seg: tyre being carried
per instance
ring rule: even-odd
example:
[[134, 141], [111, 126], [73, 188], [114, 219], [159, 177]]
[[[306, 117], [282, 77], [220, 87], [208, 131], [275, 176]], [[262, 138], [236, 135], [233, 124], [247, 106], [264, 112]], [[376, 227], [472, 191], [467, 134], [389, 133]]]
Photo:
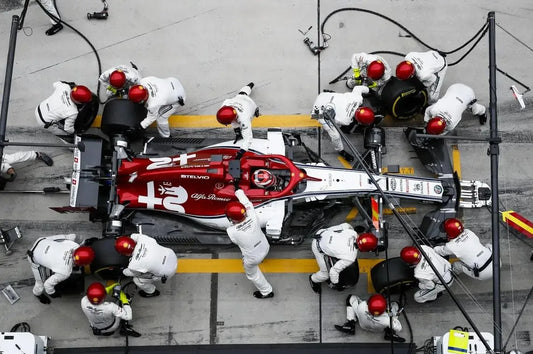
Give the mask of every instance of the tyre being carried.
[[421, 82], [414, 78], [407, 80], [400, 80], [393, 76], [385, 85], [380, 92], [381, 100], [385, 110], [395, 118], [402, 120], [409, 119], [421, 112], [427, 106], [427, 93], [426, 89]]
[[391, 293], [399, 293], [410, 287], [415, 285], [416, 281], [414, 274], [414, 269], [409, 267], [400, 257], [395, 257], [381, 262], [375, 265], [371, 270], [371, 279], [376, 292], [380, 293], [384, 293], [388, 291]]
[[117, 134], [123, 134], [127, 136], [134, 134], [139, 134], [141, 130], [139, 124], [146, 116], [147, 111], [143, 105], [131, 102], [130, 100], [124, 99], [112, 99], [105, 104], [102, 116], [101, 129], [103, 133], [110, 137]]

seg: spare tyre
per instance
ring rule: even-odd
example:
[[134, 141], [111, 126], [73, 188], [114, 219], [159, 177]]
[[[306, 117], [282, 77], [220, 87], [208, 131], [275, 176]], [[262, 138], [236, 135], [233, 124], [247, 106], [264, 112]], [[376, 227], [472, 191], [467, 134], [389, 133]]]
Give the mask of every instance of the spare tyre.
[[425, 88], [418, 79], [414, 78], [407, 80], [400, 80], [393, 76], [385, 85], [382, 89], [380, 94], [382, 103], [385, 109], [394, 117], [402, 120], [411, 118], [422, 111], [427, 106], [427, 92]]
[[142, 120], [146, 117], [147, 111], [144, 105], [131, 102], [130, 100], [124, 99], [112, 99], [105, 104], [102, 116], [101, 129], [103, 133], [110, 137], [117, 134], [123, 134], [129, 137], [138, 135], [142, 132], [139, 125]]
[[381, 262], [375, 265], [371, 270], [371, 279], [375, 290], [379, 293], [385, 293], [388, 291], [392, 294], [400, 293], [416, 284], [416, 279], [414, 276], [414, 270], [399, 257], [395, 257]]
[[[357, 258], [354, 263], [342, 270], [339, 274], [339, 280], [337, 286], [339, 288], [345, 289], [356, 285], [359, 279], [359, 275], [360, 273]], [[324, 259], [325, 259], [328, 270], [339, 260], [328, 255], [324, 255]]]

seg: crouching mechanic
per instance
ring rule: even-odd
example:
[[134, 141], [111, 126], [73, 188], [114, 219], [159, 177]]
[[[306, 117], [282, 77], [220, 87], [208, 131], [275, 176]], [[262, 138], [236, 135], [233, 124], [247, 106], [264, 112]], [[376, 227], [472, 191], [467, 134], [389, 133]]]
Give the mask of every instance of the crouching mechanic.
[[247, 279], [251, 281], [258, 290], [253, 293], [253, 296], [260, 299], [271, 298], [275, 295], [271, 285], [266, 279], [259, 266], [267, 255], [270, 247], [265, 235], [261, 229], [258, 218], [252, 203], [241, 189], [234, 191], [238, 201], [233, 201], [228, 203], [225, 210], [225, 214], [232, 224], [226, 230], [231, 241], [239, 247], [242, 253], [243, 265]]
[[127, 94], [131, 86], [139, 84], [141, 77], [136, 67], [132, 62], [132, 66], [118, 65], [105, 71], [100, 75], [99, 80], [106, 88], [106, 94], [108, 97], [117, 96], [121, 97]]
[[241, 88], [238, 94], [232, 98], [224, 100], [222, 106], [217, 112], [216, 117], [218, 122], [224, 125], [230, 124], [234, 130], [235, 134], [235, 139], [234, 144], [241, 140], [240, 149], [235, 158], [240, 159], [246, 151], [248, 151], [251, 145], [253, 137], [252, 128], [252, 120], [260, 115], [259, 113], [259, 109], [254, 101], [249, 97], [254, 86], [253, 81], [247, 85]]
[[442, 256], [454, 256], [460, 259], [452, 264], [452, 269], [455, 274], [464, 273], [472, 278], [480, 280], [484, 280], [492, 278], [492, 263], [493, 259], [492, 252], [492, 244], [482, 245], [477, 235], [469, 229], [465, 229], [460, 221], [454, 218], [450, 218], [443, 221], [443, 226], [449, 241], [444, 245], [434, 247], [435, 252]]
[[424, 119], [426, 123], [426, 133], [434, 135], [445, 135], [454, 129], [462, 119], [463, 112], [468, 108], [478, 118], [481, 125], [485, 124], [487, 119], [486, 112], [486, 107], [477, 102], [473, 89], [461, 83], [457, 83], [450, 86], [443, 97], [442, 97], [435, 103], [426, 108]]
[[130, 88], [128, 92], [128, 98], [135, 103], [144, 104], [147, 110], [147, 115], [140, 123], [140, 129], [147, 129], [154, 121], [157, 122], [157, 128], [160, 136], [166, 138], [170, 138], [170, 130], [168, 120], [172, 114], [176, 113], [180, 106], [184, 106], [186, 98], [186, 94], [182, 85], [178, 79], [172, 77], [166, 78], [159, 78], [151, 76], [140, 79], [139, 85], [135, 85]]
[[392, 340], [396, 342], [405, 342], [405, 339], [395, 333], [402, 330], [402, 325], [398, 318], [401, 311], [398, 302], [392, 302], [388, 313], [387, 310], [387, 303], [385, 297], [380, 294], [375, 294], [369, 297], [368, 302], [355, 295], [348, 295], [346, 302], [346, 309], [347, 321], [342, 325], [335, 325], [336, 329], [344, 333], [355, 335], [355, 326], [357, 321], [362, 329], [373, 332], [377, 332], [384, 331], [384, 340]]
[[139, 295], [143, 297], [155, 297], [160, 295], [159, 291], [153, 283], [160, 280], [163, 284], [176, 273], [177, 267], [177, 257], [174, 251], [160, 245], [152, 237], [142, 234], [136, 233], [129, 236], [122, 236], [118, 238], [115, 243], [115, 248], [119, 254], [131, 257], [127, 268], [123, 270], [123, 274], [133, 278], [134, 283], [140, 288]]
[[399, 63], [396, 68], [396, 77], [401, 80], [407, 80], [416, 77], [426, 88], [428, 95], [428, 103], [433, 104], [438, 100], [443, 81], [447, 70], [447, 63], [445, 57], [436, 51], [421, 52], [410, 52], [405, 56], [405, 60]]
[[100, 282], [93, 282], [87, 289], [86, 294], [81, 301], [81, 307], [89, 322], [94, 335], [110, 336], [114, 334], [116, 330], [120, 327], [120, 335], [138, 337], [142, 335], [137, 332], [126, 322], [132, 319], [132, 310], [127, 297], [124, 292], [120, 291], [119, 299], [121, 306], [117, 305], [116, 303], [104, 301], [108, 293], [111, 292], [116, 284], [114, 284], [106, 288]]
[[370, 92], [367, 86], [355, 86], [351, 92], [347, 93], [341, 93], [323, 92], [318, 95], [314, 103], [311, 115], [312, 119], [317, 119], [324, 129], [328, 134], [337, 153], [350, 162], [354, 160], [353, 156], [345, 150], [340, 134], [333, 125], [346, 126], [350, 125], [355, 117], [359, 124], [366, 125], [370, 125], [374, 123], [374, 112], [369, 108], [363, 108], [359, 109], [364, 100], [362, 95]]
[[[428, 260], [424, 258], [419, 250], [416, 247], [410, 246], [402, 248], [400, 256], [403, 261], [414, 267], [414, 275], [418, 282], [419, 290], [414, 295], [414, 300], [419, 303], [431, 302], [437, 299], [446, 288], [442, 284], [440, 280], [429, 264]], [[422, 244], [421, 247], [428, 257], [430, 262], [434, 265], [436, 269], [448, 286], [452, 285], [454, 280], [451, 268], [451, 264], [444, 258], [438, 254], [430, 247]]]
[[0, 190], [3, 190], [7, 182], [13, 182], [17, 175], [16, 171], [13, 167], [12, 164], [20, 163], [28, 161], [32, 161], [39, 160], [43, 162], [48, 166], [53, 166], [53, 160], [48, 155], [43, 152], [29, 151], [23, 151], [7, 154], [3, 154], [1, 161], [0, 168]]
[[31, 249], [27, 251], [28, 257], [35, 280], [35, 284], [33, 288], [33, 293], [39, 300], [42, 304], [50, 304], [51, 301], [49, 297], [55, 298], [61, 296], [55, 289], [56, 285], [70, 277], [74, 266], [85, 266], [90, 264], [94, 258], [94, 252], [92, 248], [87, 246], [81, 246], [75, 242], [76, 234], [65, 234], [38, 238], [34, 243]]
[[[359, 236], [350, 224], [345, 223], [333, 226], [328, 228], [319, 230], [312, 242], [312, 251], [319, 266], [319, 270], [309, 276], [311, 287], [315, 293], [320, 293], [321, 289], [320, 282], [329, 281], [332, 288], [339, 290], [343, 290], [342, 286], [339, 282], [340, 273], [355, 262], [359, 250], [363, 252], [368, 252], [374, 250], [377, 246], [377, 237], [371, 233], [363, 233]], [[332, 257], [337, 260], [328, 272], [328, 269], [325, 257]]]
[[346, 84], [349, 89], [353, 89], [356, 85], [365, 85], [374, 90], [379, 91], [387, 82], [391, 77], [392, 71], [388, 63], [380, 56], [372, 54], [362, 53], [353, 53], [351, 60], [351, 66], [353, 73], [353, 77], [347, 80]]

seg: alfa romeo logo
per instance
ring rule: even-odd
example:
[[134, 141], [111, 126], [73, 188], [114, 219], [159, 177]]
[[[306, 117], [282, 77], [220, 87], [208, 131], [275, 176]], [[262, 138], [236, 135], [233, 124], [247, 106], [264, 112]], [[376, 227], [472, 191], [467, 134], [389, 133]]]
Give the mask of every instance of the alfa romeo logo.
[[443, 190], [442, 186], [438, 185], [435, 185], [434, 190], [435, 193], [437, 194], [441, 194]]

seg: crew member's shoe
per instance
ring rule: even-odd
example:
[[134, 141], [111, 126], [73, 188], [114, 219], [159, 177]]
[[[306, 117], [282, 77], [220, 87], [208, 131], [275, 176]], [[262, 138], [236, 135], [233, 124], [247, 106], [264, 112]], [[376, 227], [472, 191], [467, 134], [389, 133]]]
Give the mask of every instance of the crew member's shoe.
[[43, 152], [37, 152], [37, 156], [36, 159], [41, 161], [45, 163], [48, 166], [52, 166], [53, 164], [53, 160], [48, 155]]
[[266, 295], [264, 295], [259, 291], [255, 291], [253, 294], [254, 297], [261, 299], [270, 298], [274, 297], [274, 293], [272, 292]]
[[335, 325], [335, 327], [337, 330], [348, 334], [355, 335], [355, 321], [353, 320], [348, 320], [350, 321], [346, 321], [343, 325]]
[[119, 333], [123, 336], [140, 337], [141, 335], [141, 334], [137, 332], [129, 325], [122, 326]]
[[320, 294], [321, 292], [321, 284], [319, 283], [315, 283], [312, 279], [311, 275], [309, 275], [309, 281], [312, 289], [315, 293]]
[[393, 331], [389, 328], [385, 328], [384, 333], [385, 331], [384, 339], [390, 341], [391, 339], [395, 342], [404, 343], [405, 341], [405, 339], [404, 338], [399, 336]]
[[159, 289], [158, 291], [157, 289], [152, 293], [147, 293], [143, 290], [140, 290], [139, 293], [140, 296], [146, 298], [156, 297], [160, 295]]
[[55, 34], [61, 30], [63, 29], [63, 25], [60, 23], [56, 23], [58, 24], [54, 24], [52, 27], [45, 31], [45, 34], [49, 36], [51, 36]]
[[346, 160], [349, 162], [353, 162], [354, 161], [354, 157], [349, 153], [344, 150], [340, 150], [342, 151], [338, 152], [340, 156], [341, 156]]

